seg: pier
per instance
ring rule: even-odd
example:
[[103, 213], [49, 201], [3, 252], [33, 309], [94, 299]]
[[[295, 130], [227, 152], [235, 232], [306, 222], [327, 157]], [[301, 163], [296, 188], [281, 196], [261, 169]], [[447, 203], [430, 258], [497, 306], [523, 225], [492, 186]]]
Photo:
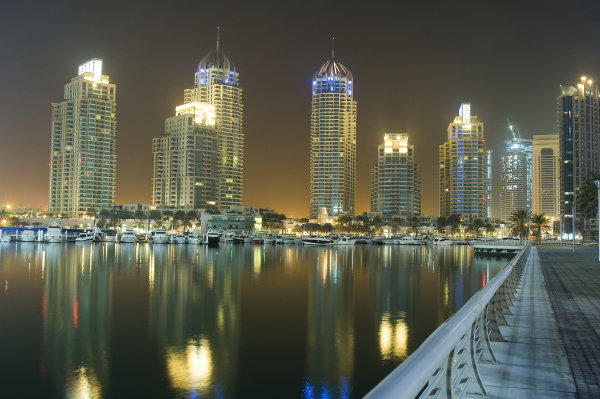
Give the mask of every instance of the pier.
[[[370, 392], [368, 399], [401, 397], [428, 398], [480, 397], [516, 399], [521, 398], [600, 398], [600, 265], [596, 248], [582, 248], [573, 253], [568, 249], [530, 247], [524, 250], [513, 259], [505, 271], [497, 276], [456, 314], [438, 328], [420, 348]], [[405, 389], [405, 395], [397, 396]]]

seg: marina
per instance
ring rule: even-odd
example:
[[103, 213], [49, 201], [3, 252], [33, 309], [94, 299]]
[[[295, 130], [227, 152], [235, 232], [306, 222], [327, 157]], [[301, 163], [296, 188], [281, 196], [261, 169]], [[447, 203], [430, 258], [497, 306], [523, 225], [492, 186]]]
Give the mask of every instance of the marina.
[[475, 257], [470, 246], [330, 245], [239, 245], [222, 242], [217, 248], [206, 245], [154, 245], [150, 243], [118, 244], [103, 242], [89, 245], [13, 242], [0, 245], [0, 318], [12, 327], [0, 330], [0, 369], [4, 381], [2, 392], [4, 396], [79, 397], [106, 397], [113, 396], [176, 398], [205, 397], [225, 398], [242, 397], [361, 398], [421, 344], [436, 327], [459, 309], [508, 262], [500, 258]]

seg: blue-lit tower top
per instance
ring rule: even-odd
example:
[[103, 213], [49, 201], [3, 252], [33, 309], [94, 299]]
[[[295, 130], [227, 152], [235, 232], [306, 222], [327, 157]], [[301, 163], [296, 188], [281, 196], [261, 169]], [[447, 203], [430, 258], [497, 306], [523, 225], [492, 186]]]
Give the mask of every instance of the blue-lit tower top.
[[199, 63], [197, 71], [195, 75], [195, 87], [212, 85], [213, 84], [223, 84], [233, 86], [238, 86], [239, 75], [236, 70], [234, 65], [230, 61], [226, 54], [221, 50], [219, 40], [219, 31], [217, 28], [217, 35], [216, 48], [210, 51], [203, 57]]
[[353, 76], [349, 69], [335, 58], [333, 48], [331, 55], [321, 67], [313, 76], [312, 87], [313, 85], [313, 95], [324, 93], [344, 93], [350, 97], [353, 97]]

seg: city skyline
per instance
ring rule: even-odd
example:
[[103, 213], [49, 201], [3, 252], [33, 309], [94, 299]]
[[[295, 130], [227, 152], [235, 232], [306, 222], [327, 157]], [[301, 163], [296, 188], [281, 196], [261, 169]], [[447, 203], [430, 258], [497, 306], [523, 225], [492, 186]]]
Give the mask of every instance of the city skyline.
[[[308, 153], [309, 141], [310, 77], [329, 50], [329, 39], [334, 32], [337, 38], [336, 50], [358, 79], [356, 97], [359, 101], [357, 136], [357, 214], [368, 210], [370, 166], [376, 162], [375, 150], [384, 131], [409, 131], [417, 152], [417, 162], [423, 170], [423, 214], [437, 215], [437, 163], [434, 159], [437, 145], [444, 141], [446, 123], [455, 112], [455, 103], [470, 102], [477, 105], [478, 115], [485, 121], [489, 148], [499, 150], [504, 139], [504, 119], [508, 116], [520, 126], [524, 136], [555, 133], [554, 104], [560, 86], [575, 81], [582, 75], [597, 77], [600, 66], [597, 56], [585, 51], [593, 42], [570, 43], [557, 63], [550, 43], [559, 34], [550, 27], [560, 14], [559, 9], [550, 6], [541, 10], [530, 26], [538, 27], [549, 36], [532, 50], [533, 37], [521, 37], [518, 26], [510, 31], [495, 23], [476, 35], [468, 34], [473, 63], [458, 62], [443, 68], [436, 64], [436, 59], [453, 56], [443, 47], [470, 31], [458, 28], [446, 38], [418, 38], [411, 22], [403, 18], [404, 26], [385, 27], [386, 16], [364, 13], [364, 28], [354, 33], [351, 25], [360, 18], [355, 14], [342, 23], [302, 30], [295, 37], [270, 15], [268, 26], [278, 33], [267, 35], [236, 14], [225, 20], [209, 9], [202, 28], [180, 29], [172, 35], [187, 32], [181, 43], [172, 46], [174, 37], [152, 35], [145, 24], [138, 33], [116, 28], [124, 43], [113, 40], [115, 33], [107, 33], [107, 38], [90, 36], [84, 41], [67, 38], [57, 50], [42, 37], [26, 51], [39, 57], [51, 51], [54, 56], [43, 63], [44, 73], [39, 76], [32, 72], [41, 67], [26, 57], [15, 57], [0, 67], [5, 80], [1, 96], [4, 105], [0, 114], [3, 144], [0, 154], [5, 164], [21, 170], [19, 176], [10, 170], [0, 171], [0, 203], [46, 205], [49, 134], [48, 121], [48, 102], [60, 99], [59, 86], [73, 75], [69, 67], [92, 57], [103, 58], [113, 80], [119, 84], [119, 104], [117, 194], [117, 203], [150, 203], [152, 165], [151, 154], [151, 137], [158, 136], [175, 106], [181, 104], [180, 89], [191, 85], [189, 74], [203, 54], [214, 47], [214, 26], [221, 24], [223, 41], [244, 77], [246, 152], [244, 204], [274, 208], [289, 215], [306, 216], [308, 203]], [[506, 9], [497, 10], [513, 24], [534, 14], [526, 7], [519, 16]], [[14, 55], [24, 54], [16, 46], [32, 43], [24, 34], [22, 39], [4, 42]], [[290, 23], [302, 27], [310, 13], [304, 10]], [[432, 27], [443, 19], [440, 11], [424, 23]], [[591, 28], [582, 22], [571, 34], [581, 35]], [[16, 37], [22, 29], [9, 21], [1, 29], [13, 29]], [[460, 11], [466, 19], [478, 13], [476, 8]], [[289, 46], [297, 36], [306, 37], [302, 46]], [[516, 98], [515, 87], [526, 87], [530, 90]], [[420, 51], [412, 42], [418, 39], [429, 51]], [[138, 49], [130, 46], [132, 40], [140, 40], [147, 34]], [[474, 24], [480, 27], [491, 20], [488, 16]], [[411, 6], [418, 16], [425, 16], [419, 6]], [[148, 61], [157, 55], [169, 61]], [[29, 77], [15, 86], [12, 81], [20, 81], [24, 74]], [[487, 40], [492, 40], [494, 46], [482, 46]], [[387, 74], [391, 65], [398, 74]], [[415, 95], [422, 85], [423, 95]], [[16, 155], [16, 148], [27, 156]], [[58, 18], [54, 9], [49, 15]], [[450, 15], [460, 12], [450, 9]], [[589, 17], [579, 16], [579, 22]], [[496, 35], [506, 35], [501, 41]]]

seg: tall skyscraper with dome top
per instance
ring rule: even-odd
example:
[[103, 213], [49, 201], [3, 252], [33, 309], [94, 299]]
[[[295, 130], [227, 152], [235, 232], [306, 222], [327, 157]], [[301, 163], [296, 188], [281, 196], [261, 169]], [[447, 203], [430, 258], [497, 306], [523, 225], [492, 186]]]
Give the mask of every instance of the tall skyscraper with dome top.
[[336, 59], [332, 49], [332, 54], [314, 75], [312, 83], [311, 133], [310, 138], [310, 214], [312, 219], [325, 212], [331, 216], [346, 214], [353, 215], [355, 210], [356, 164], [356, 135], [357, 103], [353, 98], [354, 84], [352, 74], [349, 69]]
[[240, 205], [242, 201], [244, 152], [243, 113], [243, 91], [239, 84], [239, 75], [234, 66], [220, 47], [219, 38], [217, 36], [216, 48], [212, 50], [201, 59], [195, 77], [194, 87], [184, 91], [184, 103], [196, 102], [214, 105], [215, 109], [215, 125], [218, 141], [218, 201], [218, 206], [223, 210], [232, 205]]

